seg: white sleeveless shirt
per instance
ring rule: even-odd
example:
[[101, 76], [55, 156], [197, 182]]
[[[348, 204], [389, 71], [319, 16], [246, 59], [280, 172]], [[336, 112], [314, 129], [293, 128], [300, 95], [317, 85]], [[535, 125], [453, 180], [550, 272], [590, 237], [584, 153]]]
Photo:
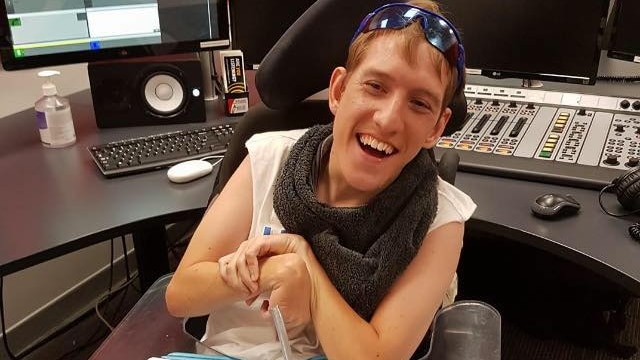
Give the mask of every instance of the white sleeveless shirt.
[[[271, 360], [283, 358], [271, 319], [263, 319], [259, 309], [263, 299], [268, 299], [269, 294], [263, 294], [250, 306], [246, 306], [242, 301], [210, 314], [207, 324], [207, 329], [202, 341], [210, 349], [201, 349], [201, 351], [214, 354], [223, 354], [242, 359]], [[246, 142], [251, 168], [253, 199], [253, 209], [250, 236], [268, 235], [282, 232], [284, 229], [273, 208], [273, 192], [277, 179], [293, 145], [308, 129], [261, 133], [254, 135]], [[463, 222], [469, 219], [476, 207], [475, 203], [463, 192], [439, 178], [438, 183], [438, 203], [437, 214], [427, 232], [451, 222]], [[295, 360], [304, 360], [323, 353], [311, 324], [300, 335], [290, 341]], [[455, 276], [443, 301], [443, 306], [449, 305], [454, 300], [457, 290], [457, 279]]]

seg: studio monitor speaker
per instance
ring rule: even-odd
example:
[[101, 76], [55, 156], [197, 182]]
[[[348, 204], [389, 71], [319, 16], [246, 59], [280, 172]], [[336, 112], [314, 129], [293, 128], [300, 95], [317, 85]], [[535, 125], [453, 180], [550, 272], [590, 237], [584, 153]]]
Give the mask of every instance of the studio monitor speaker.
[[124, 61], [89, 63], [88, 71], [96, 121], [99, 128], [139, 126], [199, 122], [204, 122], [206, 118], [200, 63], [198, 59], [150, 60], [141, 61], [136, 59]]

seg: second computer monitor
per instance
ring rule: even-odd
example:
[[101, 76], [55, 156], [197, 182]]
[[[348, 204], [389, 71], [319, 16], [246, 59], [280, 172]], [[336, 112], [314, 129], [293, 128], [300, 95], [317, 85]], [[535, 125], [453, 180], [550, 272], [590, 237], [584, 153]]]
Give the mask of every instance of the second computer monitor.
[[467, 66], [472, 72], [495, 78], [506, 78], [511, 77], [536, 80], [548, 80], [584, 84], [591, 84], [595, 83], [600, 55], [600, 43], [607, 15], [609, 0], [442, 0], [441, 3], [447, 15], [461, 32], [466, 51]]

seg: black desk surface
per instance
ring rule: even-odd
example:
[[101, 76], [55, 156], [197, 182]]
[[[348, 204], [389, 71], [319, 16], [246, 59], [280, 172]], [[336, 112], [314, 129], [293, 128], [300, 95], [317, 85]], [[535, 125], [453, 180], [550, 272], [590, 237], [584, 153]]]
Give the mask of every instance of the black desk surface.
[[[0, 213], [0, 275], [8, 274], [107, 239], [153, 225], [163, 224], [199, 216], [204, 211], [217, 171], [203, 178], [187, 184], [173, 184], [168, 181], [165, 170], [109, 179], [103, 177], [88, 153], [87, 146], [127, 138], [178, 130], [187, 127], [194, 128], [205, 127], [206, 123], [111, 129], [97, 129], [93, 112], [90, 92], [86, 90], [70, 96], [77, 139], [76, 145], [61, 149], [48, 149], [41, 145], [33, 111], [28, 110], [0, 119], [0, 188], [2, 209]], [[208, 104], [208, 123], [224, 118], [212, 104]]]
[[[627, 229], [632, 223], [631, 219], [614, 218], [603, 213], [598, 204], [598, 191], [583, 189], [459, 172], [456, 179], [456, 186], [471, 196], [479, 207], [467, 224], [467, 233], [480, 232], [487, 234], [493, 234], [529, 245], [582, 265], [640, 297], [640, 244], [629, 236]], [[572, 194], [581, 204], [581, 210], [577, 215], [556, 220], [543, 220], [532, 215], [530, 205], [535, 198], [542, 194], [550, 192], [565, 194]], [[605, 203], [616, 206], [615, 196], [608, 194]]]
[[[160, 224], [197, 216], [203, 212], [214, 181], [214, 174], [188, 184], [172, 184], [167, 180], [165, 170], [106, 180], [98, 171], [85, 148], [90, 145], [124, 138], [180, 129], [182, 125], [96, 130], [89, 90], [71, 96], [72, 108], [78, 141], [74, 146], [64, 149], [46, 149], [40, 145], [33, 114], [28, 110], [0, 120], [0, 188], [2, 192], [2, 210], [0, 214], [0, 275], [7, 274], [126, 232], [140, 229], [151, 224]], [[640, 297], [640, 244], [628, 236], [626, 227], [639, 218], [620, 219], [605, 215], [599, 208], [596, 191], [458, 172], [456, 185], [471, 196], [478, 205], [478, 209], [468, 224], [468, 231], [479, 230], [499, 235], [545, 250], [582, 265]], [[546, 192], [571, 193], [583, 204], [579, 215], [557, 221], [543, 221], [532, 216], [528, 207], [535, 197]], [[223, 117], [209, 104], [209, 121]], [[201, 123], [185, 125], [196, 129]], [[607, 198], [608, 203], [615, 205], [615, 199]], [[577, 87], [566, 90], [578, 92]]]

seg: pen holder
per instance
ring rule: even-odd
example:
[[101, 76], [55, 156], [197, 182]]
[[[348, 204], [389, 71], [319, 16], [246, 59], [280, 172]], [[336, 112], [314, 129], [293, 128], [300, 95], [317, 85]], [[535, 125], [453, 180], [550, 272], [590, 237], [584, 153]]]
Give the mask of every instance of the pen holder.
[[249, 92], [237, 92], [233, 93], [223, 93], [225, 116], [238, 116], [242, 115], [248, 111], [249, 105]]

